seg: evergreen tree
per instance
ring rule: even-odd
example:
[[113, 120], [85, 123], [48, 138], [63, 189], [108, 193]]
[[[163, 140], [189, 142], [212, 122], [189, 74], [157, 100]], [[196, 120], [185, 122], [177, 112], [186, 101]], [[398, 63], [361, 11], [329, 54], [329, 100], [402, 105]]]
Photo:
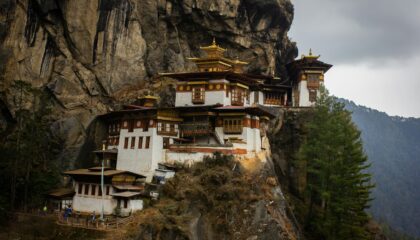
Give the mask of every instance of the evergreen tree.
[[59, 169], [55, 160], [57, 155], [61, 148], [61, 140], [56, 137], [51, 130], [51, 119], [49, 119], [51, 108], [49, 103], [51, 100], [47, 92], [33, 88], [28, 84], [22, 81], [15, 81], [11, 87], [16, 93], [14, 100], [17, 107], [15, 114], [16, 123], [13, 132], [5, 137], [4, 141], [0, 142], [0, 190], [3, 194], [0, 198], [0, 219], [4, 218], [6, 211], [13, 210], [17, 207], [25, 211], [34, 208], [44, 205], [44, 194], [49, 190], [57, 186], [60, 179]]
[[370, 166], [366, 163], [367, 158], [363, 151], [360, 133], [352, 122], [350, 113], [344, 109], [344, 105], [336, 101], [333, 97], [329, 96], [326, 90], [322, 89], [311, 121], [308, 125], [308, 135], [299, 153], [299, 158], [307, 162], [307, 189], [309, 208], [306, 219], [306, 227], [324, 239], [367, 239], [368, 237], [364, 227], [369, 218], [365, 211], [368, 206], [370, 190], [373, 186], [370, 182], [371, 177], [365, 170]]

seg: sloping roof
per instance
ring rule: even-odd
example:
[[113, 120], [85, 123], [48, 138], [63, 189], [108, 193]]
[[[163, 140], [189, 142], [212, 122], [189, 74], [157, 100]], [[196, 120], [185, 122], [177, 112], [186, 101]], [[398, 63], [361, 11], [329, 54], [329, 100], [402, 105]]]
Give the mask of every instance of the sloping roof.
[[250, 113], [254, 115], [263, 115], [271, 117], [277, 117], [278, 115], [278, 113], [276, 109], [272, 109], [271, 107], [267, 107], [262, 105], [256, 104], [253, 105], [249, 107], [241, 106], [226, 106], [214, 108], [214, 110], [223, 111], [244, 111], [248, 113]]
[[99, 150], [92, 151], [95, 153], [107, 153], [116, 154], [118, 153], [118, 149], [116, 148], [113, 149]]
[[237, 73], [230, 71], [217, 71], [215, 72], [195, 72], [173, 73], [161, 73], [160, 76], [173, 78], [178, 80], [181, 81], [198, 81], [218, 79], [224, 78], [225, 79], [231, 81], [239, 82], [249, 86], [250, 85], [254, 85], [259, 84], [258, 80], [250, 77], [245, 74]]
[[144, 190], [144, 186], [127, 185], [113, 185], [113, 187], [119, 190], [135, 191], [139, 191]]
[[[93, 171], [89, 169], [75, 169], [77, 170], [72, 170], [63, 172], [63, 174], [73, 176], [101, 176], [101, 171]], [[128, 171], [118, 170], [111, 169], [111, 170], [108, 169], [104, 171], [104, 175], [105, 177], [109, 177], [121, 174], [128, 174], [136, 176], [141, 178], [145, 178], [145, 176], [131, 172]]]
[[123, 191], [125, 192], [112, 193], [111, 196], [124, 198], [128, 198], [140, 195], [140, 194], [141, 193], [137, 192]]
[[61, 199], [66, 198], [73, 197], [75, 193], [74, 189], [66, 188], [58, 188], [60, 189], [55, 189], [47, 193], [46, 195], [49, 197], [57, 199]]

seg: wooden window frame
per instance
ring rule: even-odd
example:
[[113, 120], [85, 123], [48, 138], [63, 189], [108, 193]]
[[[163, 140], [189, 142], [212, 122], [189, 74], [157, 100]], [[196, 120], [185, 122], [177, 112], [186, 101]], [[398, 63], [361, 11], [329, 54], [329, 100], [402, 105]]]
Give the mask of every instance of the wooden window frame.
[[233, 87], [231, 90], [231, 105], [234, 106], [243, 106], [244, 104], [244, 90], [238, 87]]
[[128, 149], [128, 145], [129, 139], [128, 137], [125, 137], [124, 144], [124, 149]]
[[169, 149], [170, 142], [170, 138], [168, 137], [163, 137], [163, 149]]
[[191, 91], [192, 95], [192, 103], [195, 104], [204, 104], [205, 102], [205, 87], [203, 86], [194, 86]]
[[81, 195], [83, 191], [83, 184], [82, 183], [78, 183], [78, 194]]
[[142, 120], [142, 124], [143, 132], [147, 132], [149, 129], [149, 122], [151, 121], [147, 120]]
[[150, 136], [147, 136], [146, 139], [145, 145], [145, 149], [149, 149], [150, 147]]
[[314, 73], [309, 73], [311, 74], [307, 74], [307, 87], [310, 88], [319, 88], [319, 82], [320, 74]]
[[93, 185], [92, 183], [91, 188], [91, 195], [94, 196], [96, 195], [96, 185]]
[[243, 126], [244, 122], [242, 118], [226, 118], [224, 119], [223, 120], [223, 130], [225, 134], [242, 134], [243, 130]]
[[143, 137], [141, 136], [140, 135], [138, 145], [138, 149], [142, 149], [143, 148], [142, 144], [143, 146]]
[[134, 130], [135, 120], [129, 120], [128, 123], [128, 132], [133, 132]]
[[309, 101], [312, 102], [316, 102], [317, 96], [317, 91], [313, 90], [309, 90]]
[[135, 148], [135, 141], [136, 137], [131, 137], [131, 141], [130, 148], [133, 149]]
[[89, 195], [89, 188], [90, 184], [84, 184], [84, 195]]

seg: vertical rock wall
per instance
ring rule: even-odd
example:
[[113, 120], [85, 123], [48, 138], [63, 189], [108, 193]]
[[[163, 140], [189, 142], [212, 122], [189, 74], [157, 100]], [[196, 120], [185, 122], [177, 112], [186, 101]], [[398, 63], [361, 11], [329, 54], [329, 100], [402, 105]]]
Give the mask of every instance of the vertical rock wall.
[[[0, 130], [13, 128], [13, 120], [16, 109], [13, 98], [16, 94], [11, 86], [15, 80], [22, 80], [29, 83], [35, 88], [43, 89], [51, 95], [53, 110], [51, 118], [54, 122], [53, 126], [65, 141], [65, 152], [62, 156], [71, 162], [67, 167], [72, 167], [74, 162], [80, 156], [80, 149], [86, 141], [87, 129], [96, 115], [104, 113], [115, 104], [125, 100], [133, 89], [140, 90], [148, 87], [157, 73], [193, 70], [195, 65], [185, 60], [187, 57], [200, 55], [199, 46], [209, 44], [213, 36], [217, 38], [218, 43], [227, 49], [229, 57], [238, 57], [252, 63], [247, 67], [249, 72], [269, 74], [284, 75], [284, 64], [294, 58], [297, 54], [296, 45], [288, 39], [287, 34], [293, 18], [293, 7], [289, 0], [94, 0], [25, 0], [19, 1], [3, 0], [0, 4]], [[32, 108], [32, 101], [26, 101], [25, 108]]]

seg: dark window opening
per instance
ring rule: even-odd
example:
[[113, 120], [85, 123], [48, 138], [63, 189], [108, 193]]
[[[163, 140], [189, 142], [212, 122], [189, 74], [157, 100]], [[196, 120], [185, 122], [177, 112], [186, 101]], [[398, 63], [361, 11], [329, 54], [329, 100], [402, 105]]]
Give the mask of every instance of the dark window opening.
[[143, 141], [143, 137], [139, 137], [138, 148], [141, 149], [142, 149]]
[[89, 193], [89, 184], [85, 184], [84, 187], [85, 187], [84, 190], [84, 195], [88, 195]]
[[79, 183], [78, 186], [78, 194], [82, 194], [82, 192], [83, 184]]
[[128, 147], [128, 143], [129, 139], [130, 138], [126, 137], [124, 143], [124, 149], [127, 149]]
[[131, 147], [130, 145], [131, 149], [134, 149], [135, 145], [135, 137], [131, 137]]
[[92, 185], [91, 188], [91, 195], [94, 195], [92, 196], [96, 195], [96, 185]]
[[146, 139], [145, 148], [148, 149], [150, 145], [150, 136], [147, 136]]

